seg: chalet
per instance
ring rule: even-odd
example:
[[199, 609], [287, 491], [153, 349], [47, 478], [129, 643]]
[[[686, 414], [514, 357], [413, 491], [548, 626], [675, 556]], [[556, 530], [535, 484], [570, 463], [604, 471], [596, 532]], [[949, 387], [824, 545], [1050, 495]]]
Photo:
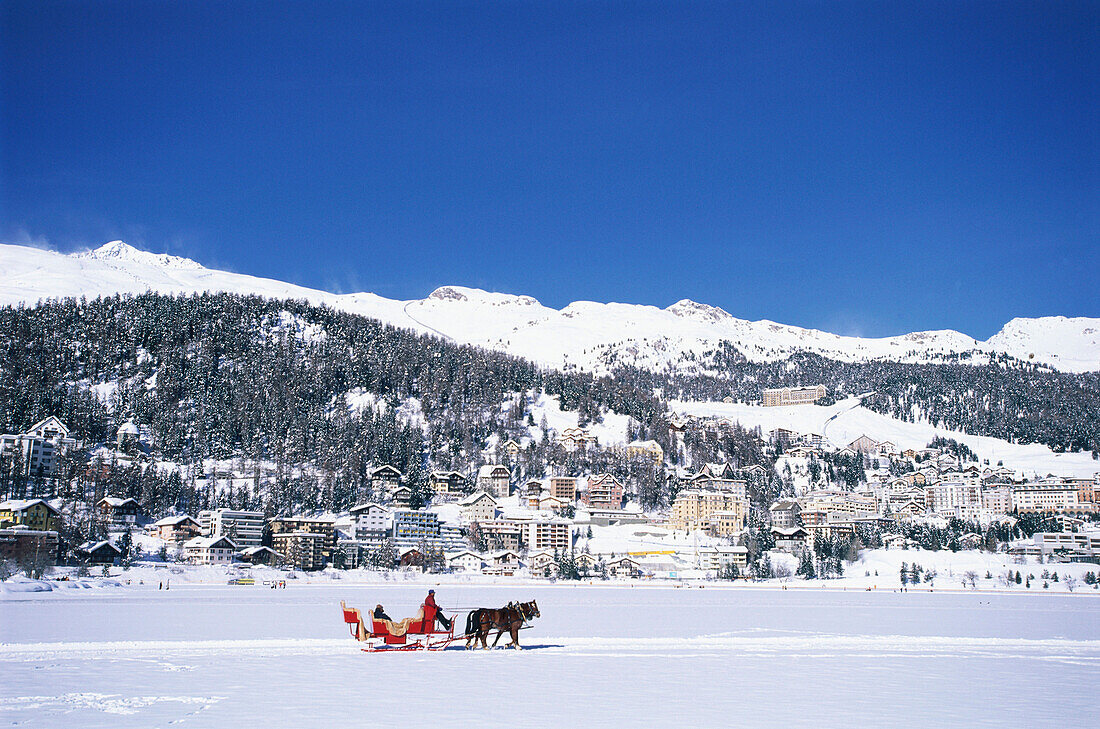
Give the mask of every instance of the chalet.
[[608, 561], [606, 565], [607, 575], [614, 577], [622, 577], [637, 578], [642, 576], [643, 572], [639, 563], [635, 560], [627, 556], [624, 556]]
[[116, 447], [121, 450], [135, 447], [140, 445], [140, 432], [138, 428], [131, 419], [123, 423], [118, 429], [116, 433]]
[[573, 558], [574, 563], [579, 570], [586, 571], [592, 571], [598, 568], [600, 560], [596, 557], [589, 553], [586, 552], [575, 555]]
[[511, 458], [515, 458], [521, 452], [521, 447], [519, 443], [513, 439], [509, 439], [502, 444], [502, 448], [507, 455]]
[[739, 471], [750, 476], [761, 476], [767, 474], [767, 469], [758, 464], [752, 464], [752, 465], [740, 468]]
[[184, 559], [193, 564], [222, 564], [233, 563], [239, 545], [226, 536], [194, 537], [183, 544]]
[[644, 441], [633, 441], [627, 444], [624, 448], [624, 455], [628, 458], [646, 458], [657, 464], [663, 463], [664, 457], [664, 452], [662, 446], [654, 440], [646, 440]]
[[249, 547], [242, 550], [237, 555], [242, 562], [253, 564], [272, 565], [277, 564], [283, 561], [283, 555], [266, 546], [258, 546], [256, 547]]
[[389, 464], [385, 464], [368, 470], [368, 478], [373, 493], [377, 495], [388, 494], [399, 487], [404, 477], [401, 471]]
[[439, 497], [460, 496], [470, 492], [471, 485], [469, 479], [458, 471], [435, 471], [430, 474], [429, 483], [432, 493]]
[[198, 521], [186, 515], [167, 517], [157, 521], [153, 525], [153, 534], [163, 540], [180, 544], [202, 533], [201, 526]]
[[132, 498], [123, 498], [106, 496], [95, 504], [103, 519], [109, 523], [110, 527], [116, 530], [123, 530], [134, 527], [142, 513], [142, 508], [139, 502]]
[[493, 496], [483, 491], [479, 491], [469, 495], [457, 502], [461, 509], [461, 516], [466, 523], [491, 521], [495, 518], [497, 502]]
[[389, 491], [390, 500], [395, 509], [406, 509], [410, 508], [412, 501], [412, 491], [409, 487], [403, 486], [399, 486]]
[[572, 502], [567, 502], [553, 496], [548, 496], [544, 495], [539, 500], [536, 508], [541, 511], [551, 511], [559, 513], [569, 507]]
[[510, 576], [514, 575], [516, 570], [521, 569], [525, 566], [516, 552], [509, 550], [505, 550], [500, 552], [494, 553], [488, 556], [487, 565], [481, 569], [482, 574]]
[[74, 556], [85, 563], [94, 564], [115, 564], [122, 556], [121, 549], [107, 540], [96, 542], [86, 542], [73, 549]]
[[507, 498], [510, 494], [510, 487], [511, 471], [505, 466], [497, 464], [486, 464], [479, 468], [477, 476], [477, 488], [499, 498]]
[[473, 551], [467, 550], [447, 553], [445, 557], [447, 565], [451, 569], [471, 572], [480, 570], [484, 566], [485, 562], [484, 558]]
[[775, 549], [793, 554], [802, 554], [810, 547], [811, 543], [810, 533], [804, 527], [792, 527], [786, 528], [772, 527], [771, 533], [775, 542]]
[[528, 498], [533, 497], [540, 497], [544, 490], [544, 485], [543, 481], [536, 479], [531, 479], [523, 485], [522, 493]]
[[423, 567], [426, 561], [425, 555], [418, 549], [414, 547], [407, 547], [399, 550], [398, 563], [398, 567]]
[[862, 435], [847, 445], [848, 448], [857, 453], [870, 454], [877, 454], [879, 443], [866, 435]]
[[567, 451], [584, 450], [597, 444], [597, 438], [591, 434], [588, 429], [579, 428], [567, 428], [562, 431], [557, 439], [559, 444]]
[[529, 552], [527, 561], [530, 569], [533, 574], [541, 575], [545, 574], [548, 567], [552, 572], [556, 571], [556, 560], [554, 555], [551, 551], [543, 550], [533, 552]]
[[21, 525], [33, 530], [60, 532], [62, 523], [61, 513], [42, 499], [0, 501], [0, 528], [17, 526]]
[[622, 508], [623, 490], [623, 485], [617, 478], [610, 474], [599, 474], [588, 478], [588, 489], [584, 497], [584, 503], [594, 508], [601, 509], [617, 510]]

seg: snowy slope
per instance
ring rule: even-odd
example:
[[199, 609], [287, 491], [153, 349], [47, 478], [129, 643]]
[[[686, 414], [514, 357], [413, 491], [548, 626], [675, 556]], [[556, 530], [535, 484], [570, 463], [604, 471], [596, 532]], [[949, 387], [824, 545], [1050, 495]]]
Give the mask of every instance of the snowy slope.
[[783, 427], [797, 432], [822, 434], [835, 446], [842, 447], [864, 434], [878, 441], [890, 441], [900, 449], [925, 447], [937, 435], [953, 439], [969, 446], [980, 459], [988, 459], [993, 466], [1002, 460], [1005, 466], [1031, 477], [1052, 474], [1058, 476], [1089, 477], [1100, 471], [1100, 462], [1093, 460], [1089, 452], [1055, 453], [1047, 446], [1039, 444], [1016, 444], [990, 437], [972, 435], [939, 427], [926, 423], [910, 423], [871, 411], [859, 405], [857, 398], [849, 398], [825, 408], [813, 405], [768, 407], [728, 403], [672, 402], [669, 407], [673, 412], [704, 417], [727, 418], [749, 428], [759, 426], [765, 435], [774, 428]]
[[1053, 317], [1013, 320], [985, 343], [951, 330], [920, 332], [878, 339], [848, 337], [770, 322], [740, 320], [719, 308], [684, 300], [663, 309], [654, 306], [578, 301], [560, 310], [547, 307], [530, 297], [488, 292], [459, 286], [443, 286], [422, 300], [396, 301], [368, 293], [339, 295], [268, 279], [209, 269], [190, 259], [144, 252], [116, 240], [88, 253], [69, 255], [20, 246], [0, 245], [0, 269], [6, 273], [0, 284], [0, 304], [31, 303], [47, 298], [155, 291], [163, 293], [221, 291], [303, 299], [419, 331], [438, 334], [454, 341], [501, 350], [547, 365], [601, 371], [621, 362], [656, 369], [705, 367], [706, 354], [727, 341], [751, 361], [773, 361], [802, 350], [843, 361], [884, 360], [914, 362], [934, 361], [947, 354], [966, 353], [976, 362], [982, 362], [992, 353], [1003, 353], [1066, 371], [1100, 371], [1100, 319]]

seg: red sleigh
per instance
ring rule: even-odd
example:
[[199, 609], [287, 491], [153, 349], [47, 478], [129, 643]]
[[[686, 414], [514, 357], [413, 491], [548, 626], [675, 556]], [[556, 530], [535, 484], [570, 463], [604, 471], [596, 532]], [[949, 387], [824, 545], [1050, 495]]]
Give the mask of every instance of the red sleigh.
[[419, 620], [413, 620], [408, 626], [404, 634], [396, 635], [391, 632], [386, 621], [370, 618], [369, 629], [359, 609], [349, 607], [341, 600], [343, 616], [353, 638], [367, 645], [361, 650], [368, 652], [407, 650], [443, 650], [454, 641], [465, 637], [454, 635], [455, 619], [451, 618], [451, 626], [449, 630], [436, 629], [436, 619], [437, 609], [430, 606], [423, 606]]

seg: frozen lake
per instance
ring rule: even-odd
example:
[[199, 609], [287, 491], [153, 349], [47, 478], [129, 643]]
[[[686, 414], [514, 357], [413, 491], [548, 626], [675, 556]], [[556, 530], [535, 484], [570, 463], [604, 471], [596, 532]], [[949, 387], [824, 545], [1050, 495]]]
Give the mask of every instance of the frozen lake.
[[239, 727], [614, 726], [880, 726], [1059, 726], [1096, 721], [1095, 688], [1100, 680], [1100, 600], [1094, 595], [869, 592], [800, 589], [555, 586], [438, 586], [442, 606], [500, 605], [512, 599], [537, 599], [543, 615], [522, 637], [526, 651], [362, 654], [341, 623], [339, 600], [366, 609], [381, 601], [396, 619], [416, 612], [426, 586], [294, 585], [278, 592], [261, 587], [185, 586], [166, 592], [141, 588], [5, 595], [0, 612], [0, 724], [24, 727]]

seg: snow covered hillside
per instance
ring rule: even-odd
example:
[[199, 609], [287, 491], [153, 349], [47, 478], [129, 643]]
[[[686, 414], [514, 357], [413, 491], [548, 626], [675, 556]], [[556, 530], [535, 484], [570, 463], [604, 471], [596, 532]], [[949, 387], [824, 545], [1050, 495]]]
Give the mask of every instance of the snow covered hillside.
[[0, 268], [6, 273], [0, 284], [0, 304], [33, 303], [43, 298], [151, 292], [167, 293], [217, 291], [299, 299], [374, 318], [401, 327], [440, 335], [457, 342], [492, 348], [556, 368], [575, 367], [598, 372], [620, 363], [655, 369], [707, 370], [707, 354], [726, 342], [751, 361], [775, 361], [802, 350], [842, 361], [886, 360], [904, 362], [928, 362], [954, 354], [968, 355], [971, 361], [982, 362], [991, 354], [1002, 353], [1069, 372], [1100, 371], [1100, 319], [1055, 317], [1013, 320], [984, 343], [956, 331], [930, 331], [876, 339], [848, 337], [761, 320], [756, 322], [735, 318], [720, 308], [683, 300], [663, 309], [654, 306], [578, 301], [558, 310], [544, 306], [531, 297], [487, 292], [458, 286], [443, 286], [422, 300], [396, 301], [368, 293], [339, 295], [264, 278], [209, 269], [190, 259], [144, 252], [117, 240], [88, 253], [68, 255], [22, 246], [0, 245]]
[[830, 406], [824, 407], [813, 405], [766, 407], [732, 403], [670, 402], [670, 409], [676, 413], [701, 417], [725, 418], [739, 422], [747, 428], [760, 427], [765, 435], [772, 429], [784, 428], [800, 433], [814, 433], [822, 435], [839, 448], [864, 435], [879, 441], [890, 441], [900, 449], [925, 447], [936, 435], [953, 439], [970, 447], [980, 459], [988, 459], [993, 466], [1002, 461], [1004, 465], [1030, 477], [1049, 475], [1076, 477], [1090, 477], [1100, 470], [1100, 464], [1088, 452], [1056, 453], [1047, 446], [1039, 444], [1016, 444], [992, 437], [978, 436], [936, 427], [932, 424], [904, 422], [861, 407], [857, 398], [848, 398]]

